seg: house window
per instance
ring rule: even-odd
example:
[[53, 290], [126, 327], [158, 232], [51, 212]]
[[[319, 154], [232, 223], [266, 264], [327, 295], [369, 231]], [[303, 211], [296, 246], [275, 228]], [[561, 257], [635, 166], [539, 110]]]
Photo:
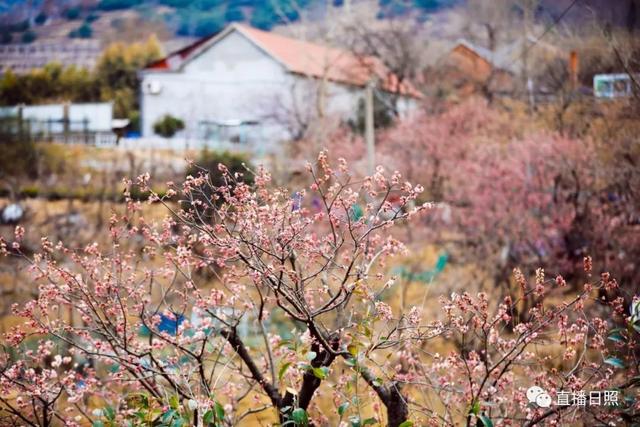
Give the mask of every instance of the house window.
[[623, 96], [627, 95], [629, 87], [628, 86], [628, 81], [625, 79], [618, 79], [613, 82], [613, 86], [614, 96]]
[[608, 81], [601, 80], [596, 82], [595, 87], [596, 96], [603, 97], [611, 97], [613, 92], [613, 87], [612, 82]]
[[200, 132], [204, 140], [219, 142], [237, 144], [242, 145], [254, 143], [259, 139], [260, 122], [252, 120], [227, 120], [225, 121], [201, 121], [199, 124]]
[[594, 76], [594, 96], [601, 98], [614, 98], [630, 96], [632, 92], [631, 77], [626, 74], [602, 74]]

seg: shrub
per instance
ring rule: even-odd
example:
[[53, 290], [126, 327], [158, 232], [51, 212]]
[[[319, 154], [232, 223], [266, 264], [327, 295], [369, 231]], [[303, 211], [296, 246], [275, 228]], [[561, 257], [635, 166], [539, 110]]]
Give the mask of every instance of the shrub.
[[93, 32], [92, 28], [88, 23], [84, 23], [78, 28], [77, 33], [77, 37], [80, 38], [91, 38]]
[[15, 118], [2, 118], [0, 121], [0, 152], [2, 152], [2, 156], [0, 156], [0, 182], [10, 193], [12, 197], [16, 197], [22, 180], [32, 179], [38, 177], [38, 152], [32, 139], [27, 125]]
[[247, 174], [247, 170], [252, 168], [247, 157], [243, 155], [229, 152], [224, 152], [210, 151], [205, 149], [201, 153], [198, 159], [187, 169], [186, 176], [196, 176], [201, 172], [205, 172], [209, 174], [211, 182], [215, 186], [219, 186], [224, 185], [223, 173], [220, 170], [219, 165], [224, 165], [233, 177], [237, 172], [243, 175], [243, 181], [249, 185], [253, 185], [253, 175]]
[[278, 23], [279, 19], [277, 14], [270, 5], [270, 3], [265, 3], [265, 7], [254, 9], [251, 16], [250, 24], [255, 27], [267, 31], [271, 29], [274, 25]]
[[108, 11], [113, 10], [128, 9], [138, 5], [143, 2], [140, 0], [101, 0], [98, 5], [99, 9]]
[[220, 11], [216, 10], [212, 12], [206, 11], [188, 9], [180, 14], [180, 22], [178, 31], [182, 34], [187, 35], [193, 35], [201, 37], [210, 35], [223, 29], [225, 25], [224, 15]]
[[74, 7], [67, 9], [64, 14], [66, 19], [71, 20], [75, 20], [79, 18], [80, 16], [81, 11], [79, 7]]
[[447, 213], [430, 219], [430, 225], [423, 230], [436, 240], [454, 231], [465, 237], [451, 246], [477, 267], [489, 272], [498, 290], [511, 284], [510, 273], [515, 266], [531, 272], [540, 264], [554, 263], [557, 273], [571, 277], [580, 271], [583, 257], [591, 253], [625, 254], [611, 257], [607, 264], [609, 272], [627, 283], [630, 295], [640, 293], [640, 269], [628, 267], [628, 259], [637, 259], [640, 255], [639, 234], [627, 232], [637, 228], [638, 205], [629, 201], [636, 200], [637, 172], [627, 169], [627, 165], [637, 165], [639, 154], [619, 144], [620, 156], [630, 160], [611, 163], [613, 149], [607, 149], [606, 157], [593, 140], [571, 139], [558, 134], [525, 130], [527, 125], [488, 107], [485, 102], [471, 101], [457, 106], [437, 115], [419, 114], [408, 120], [399, 121], [394, 128], [378, 134], [377, 143], [378, 156], [385, 159], [385, 164], [410, 171], [409, 181], [425, 183], [428, 200], [449, 203]]
[[225, 13], [224, 18], [227, 23], [230, 22], [243, 21], [244, 19], [244, 15], [242, 11], [243, 10], [236, 6], [229, 5], [226, 10]]
[[24, 20], [13, 24], [10, 24], [5, 27], [9, 32], [23, 32], [29, 29], [30, 25], [28, 20]]
[[40, 188], [34, 185], [30, 185], [32, 186], [27, 186], [22, 188], [20, 191], [20, 195], [23, 197], [34, 198], [38, 197], [41, 193]]
[[185, 126], [183, 121], [180, 119], [167, 114], [154, 123], [153, 128], [154, 132], [158, 135], [168, 138], [173, 137], [178, 131], [183, 130]]
[[37, 34], [34, 32], [30, 30], [29, 30], [24, 33], [23, 34], [21, 38], [22, 43], [30, 43], [34, 42], [37, 38]]
[[87, 23], [91, 23], [99, 19], [100, 17], [97, 13], [93, 12], [90, 13], [90, 14], [86, 16], [85, 20]]
[[93, 31], [91, 26], [88, 22], [84, 22], [81, 26], [74, 30], [69, 33], [69, 37], [72, 38], [82, 38], [84, 39], [91, 38], [93, 34]]
[[[205, 149], [201, 153], [197, 160], [186, 170], [186, 177], [196, 177], [204, 174], [208, 174], [211, 186], [203, 187], [203, 193], [198, 196], [199, 200], [204, 201], [211, 198], [217, 188], [227, 185], [233, 186], [238, 183], [229, 183], [226, 174], [223, 170], [228, 171], [228, 176], [237, 177], [239, 182], [242, 182], [250, 186], [254, 184], [254, 176], [247, 172], [252, 169], [248, 159], [244, 155], [228, 152], [209, 151]], [[210, 218], [210, 209], [203, 209], [199, 211], [203, 218]]]
[[34, 22], [38, 25], [42, 25], [45, 23], [48, 18], [48, 16], [43, 12], [41, 12], [35, 17]]

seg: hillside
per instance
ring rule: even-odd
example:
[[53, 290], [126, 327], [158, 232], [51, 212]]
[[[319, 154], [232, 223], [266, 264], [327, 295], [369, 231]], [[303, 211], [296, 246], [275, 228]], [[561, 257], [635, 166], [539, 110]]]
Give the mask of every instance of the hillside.
[[[20, 0], [3, 2], [0, 6], [0, 40], [4, 43], [23, 41], [27, 43], [39, 38], [63, 37], [96, 38], [107, 42], [116, 39], [137, 39], [140, 33], [156, 33], [162, 41], [176, 37], [199, 37], [215, 33], [231, 22], [244, 22], [261, 29], [268, 30], [275, 26], [295, 22], [303, 18], [311, 20], [322, 19], [327, 13], [328, 9], [345, 7], [342, 0], [335, 0], [331, 3], [320, 0], [279, 0], [275, 1], [241, 0], [226, 1], [218, 0], [99, 0], [35, 1]], [[422, 16], [455, 4], [458, 0], [414, 0], [408, 1], [380, 0], [378, 4], [378, 15], [380, 19], [404, 15], [410, 12]]]
[[[333, 10], [346, 7], [345, 0], [275, 0], [271, 1], [249, 0], [87, 0], [6, 0], [0, 3], [0, 43], [31, 42], [38, 39], [93, 38], [108, 43], [117, 40], [136, 40], [154, 33], [164, 43], [167, 50], [184, 45], [195, 37], [200, 37], [215, 33], [231, 22], [244, 22], [261, 29], [270, 30], [275, 26], [297, 22], [322, 20]], [[564, 22], [576, 26], [594, 19], [616, 26], [631, 28], [640, 26], [640, 0], [622, 0], [614, 2], [603, 0], [580, 0], [574, 4], [570, 11], [564, 18]], [[411, 15], [425, 21], [431, 14], [456, 6], [465, 6], [468, 0], [375, 0], [368, 2], [361, 0], [348, 0], [349, 4], [376, 3], [376, 15], [379, 20]], [[573, 0], [539, 0], [536, 16], [541, 23], [552, 21], [564, 11]]]

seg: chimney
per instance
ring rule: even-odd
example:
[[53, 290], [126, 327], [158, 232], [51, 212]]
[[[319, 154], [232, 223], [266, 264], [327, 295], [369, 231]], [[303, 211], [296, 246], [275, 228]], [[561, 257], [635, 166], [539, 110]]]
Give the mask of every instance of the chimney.
[[570, 52], [569, 65], [569, 76], [571, 87], [575, 91], [578, 87], [578, 78], [579, 62], [578, 55], [577, 51], [573, 50]]

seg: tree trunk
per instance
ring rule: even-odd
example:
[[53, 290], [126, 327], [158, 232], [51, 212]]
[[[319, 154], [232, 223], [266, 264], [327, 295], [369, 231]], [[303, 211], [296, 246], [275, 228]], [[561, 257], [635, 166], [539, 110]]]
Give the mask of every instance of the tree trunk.
[[387, 427], [399, 427], [403, 422], [407, 421], [409, 416], [408, 405], [406, 397], [402, 395], [401, 390], [402, 384], [396, 381], [392, 381], [387, 385], [380, 385], [376, 377], [367, 367], [360, 370], [360, 374], [370, 387], [372, 387], [387, 410]]
[[[278, 410], [281, 424], [283, 424], [289, 419], [282, 413], [282, 408], [295, 406], [303, 409], [307, 412], [315, 392], [321, 386], [321, 379], [317, 378], [312, 370], [307, 370], [303, 375], [302, 385], [296, 397], [288, 391], [281, 402], [281, 406]], [[322, 349], [318, 342], [314, 341], [311, 345], [311, 350], [316, 353], [316, 357], [310, 363], [313, 368], [325, 367], [329, 367], [335, 359], [335, 355], [329, 353]], [[339, 340], [337, 336], [330, 337], [329, 343], [335, 351], [339, 346]], [[310, 420], [309, 427], [315, 426]]]
[[387, 392], [388, 394], [384, 402], [387, 409], [387, 427], [397, 427], [408, 419], [408, 406], [406, 398], [402, 394], [400, 385], [394, 382], [389, 387]]

